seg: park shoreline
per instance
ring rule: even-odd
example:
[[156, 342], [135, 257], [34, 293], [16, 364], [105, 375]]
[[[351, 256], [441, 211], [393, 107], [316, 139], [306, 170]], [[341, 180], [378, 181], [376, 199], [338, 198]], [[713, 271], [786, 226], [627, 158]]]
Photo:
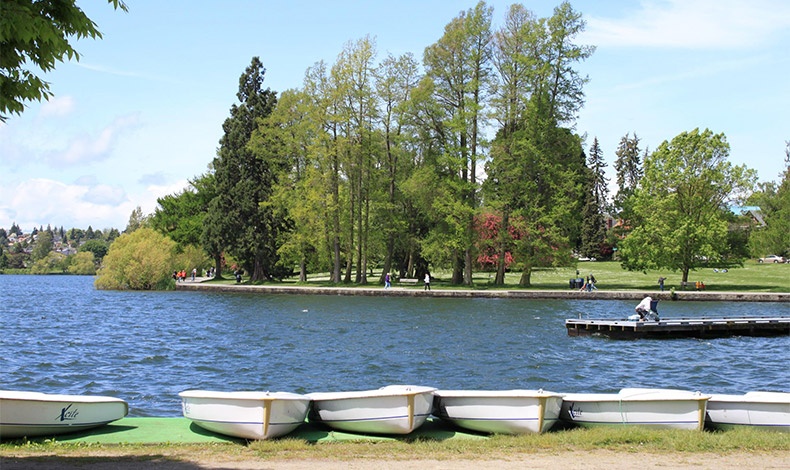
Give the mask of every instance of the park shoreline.
[[424, 290], [420, 287], [394, 287], [386, 289], [382, 287], [339, 287], [269, 284], [256, 285], [243, 283], [239, 284], [222, 284], [211, 282], [203, 278], [199, 278], [194, 281], [187, 280], [176, 284], [176, 290], [188, 291], [231, 292], [239, 293], [317, 295], [397, 297], [468, 298], [513, 299], [607, 300], [640, 300], [648, 295], [658, 300], [748, 302], [790, 302], [790, 293], [760, 292], [673, 291], [621, 290], [611, 291], [607, 290], [581, 291], [576, 289], [562, 290], [504, 290], [440, 289]]

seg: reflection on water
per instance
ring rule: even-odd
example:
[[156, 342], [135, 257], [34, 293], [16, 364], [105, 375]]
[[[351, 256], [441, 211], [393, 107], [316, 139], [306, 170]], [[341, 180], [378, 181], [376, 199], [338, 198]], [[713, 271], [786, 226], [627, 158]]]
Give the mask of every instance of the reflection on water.
[[[790, 337], [615, 341], [598, 338], [568, 338], [563, 320], [580, 316], [623, 318], [634, 309], [630, 302], [488, 299], [450, 299], [232, 294], [189, 292], [110, 292], [93, 290], [91, 277], [59, 276], [0, 276], [0, 303], [3, 309], [0, 343], [0, 388], [58, 393], [114, 395], [130, 402], [130, 416], [176, 416], [180, 414], [179, 391], [191, 389], [290, 391], [300, 393], [378, 388], [387, 384], [408, 383], [451, 389], [481, 389], [540, 388], [560, 392], [609, 392], [624, 387], [668, 387], [716, 393], [741, 393], [751, 390], [789, 391], [788, 369]], [[665, 302], [660, 309], [663, 317], [715, 315], [790, 315], [790, 305], [778, 303], [737, 303]]]

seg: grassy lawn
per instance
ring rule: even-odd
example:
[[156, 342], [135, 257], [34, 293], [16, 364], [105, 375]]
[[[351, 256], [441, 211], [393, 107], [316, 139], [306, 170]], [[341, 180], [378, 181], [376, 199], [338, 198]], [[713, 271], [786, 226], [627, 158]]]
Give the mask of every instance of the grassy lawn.
[[790, 441], [787, 434], [753, 429], [739, 429], [723, 432], [700, 432], [677, 430], [654, 430], [636, 427], [604, 427], [591, 429], [576, 429], [553, 431], [537, 435], [506, 436], [494, 435], [487, 439], [404, 439], [385, 441], [312, 443], [287, 437], [269, 441], [253, 441], [246, 445], [230, 444], [133, 444], [119, 446], [96, 444], [59, 443], [55, 441], [0, 444], [0, 457], [49, 456], [82, 457], [111, 454], [140, 457], [168, 455], [199, 456], [210, 461], [239, 458], [270, 459], [325, 459], [339, 461], [362, 459], [380, 459], [393, 460], [425, 458], [443, 460], [470, 459], [506, 459], [526, 453], [609, 450], [615, 452], [636, 453], [701, 453], [710, 452], [725, 454], [734, 452], [767, 453], [790, 451]]
[[[673, 288], [680, 290], [681, 274], [677, 272], [661, 271], [635, 272], [624, 270], [618, 262], [579, 262], [577, 267], [555, 268], [539, 268], [532, 273], [530, 290], [569, 290], [569, 279], [576, 277], [577, 268], [580, 278], [593, 274], [597, 281], [598, 290], [658, 290], [658, 277], [666, 277], [665, 287], [667, 291]], [[760, 264], [753, 260], [749, 260], [741, 267], [727, 268], [727, 272], [717, 268], [702, 268], [690, 273], [689, 282], [703, 281], [707, 291], [776, 292], [790, 292], [790, 264]], [[494, 273], [478, 272], [473, 275], [473, 289], [519, 289], [520, 273], [507, 273], [505, 286], [493, 286]], [[448, 271], [434, 271], [431, 287], [445, 289], [467, 289], [467, 286], [452, 286], [449, 282], [452, 274]], [[309, 274], [307, 282], [300, 285], [327, 286], [336, 286], [328, 281], [329, 277], [327, 273]], [[377, 285], [381, 270], [374, 270], [373, 275], [368, 276], [369, 285], [344, 284], [343, 287], [368, 287]], [[299, 284], [295, 278], [289, 278], [282, 281], [286, 284]], [[416, 289], [423, 289], [422, 281], [410, 286]], [[225, 279], [217, 282], [232, 284], [236, 282], [231, 279]], [[395, 282], [392, 284], [401, 287], [405, 286]]]

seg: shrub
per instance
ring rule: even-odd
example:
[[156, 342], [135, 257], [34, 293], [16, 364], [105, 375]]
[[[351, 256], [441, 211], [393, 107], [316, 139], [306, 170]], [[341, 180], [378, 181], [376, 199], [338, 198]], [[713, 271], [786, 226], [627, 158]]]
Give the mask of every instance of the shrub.
[[99, 289], [134, 290], [163, 290], [171, 287], [173, 282], [171, 275], [176, 244], [168, 238], [149, 228], [141, 228], [131, 233], [122, 235], [112, 243], [100, 269], [94, 286]]

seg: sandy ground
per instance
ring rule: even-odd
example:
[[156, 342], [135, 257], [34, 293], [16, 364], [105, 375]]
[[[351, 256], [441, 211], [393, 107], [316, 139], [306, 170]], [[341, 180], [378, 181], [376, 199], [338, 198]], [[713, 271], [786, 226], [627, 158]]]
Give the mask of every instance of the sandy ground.
[[373, 469], [422, 470], [429, 469], [445, 470], [520, 469], [610, 469], [614, 470], [637, 469], [693, 469], [698, 470], [743, 469], [790, 469], [790, 452], [752, 453], [738, 452], [721, 455], [712, 453], [674, 453], [665, 454], [612, 452], [604, 450], [561, 453], [527, 453], [500, 460], [469, 459], [436, 460], [424, 459], [402, 460], [357, 459], [353, 460], [316, 460], [252, 459], [248, 456], [233, 458], [227, 461], [218, 461], [213, 457], [203, 459], [180, 455], [167, 456], [157, 455], [142, 457], [102, 452], [101, 455], [90, 455], [75, 457], [28, 456], [21, 457], [5, 456], [0, 459], [0, 470], [32, 469], [46, 469], [129, 470], [133, 469], [194, 470], [206, 469], [255, 470], [271, 469], [276, 470]]

